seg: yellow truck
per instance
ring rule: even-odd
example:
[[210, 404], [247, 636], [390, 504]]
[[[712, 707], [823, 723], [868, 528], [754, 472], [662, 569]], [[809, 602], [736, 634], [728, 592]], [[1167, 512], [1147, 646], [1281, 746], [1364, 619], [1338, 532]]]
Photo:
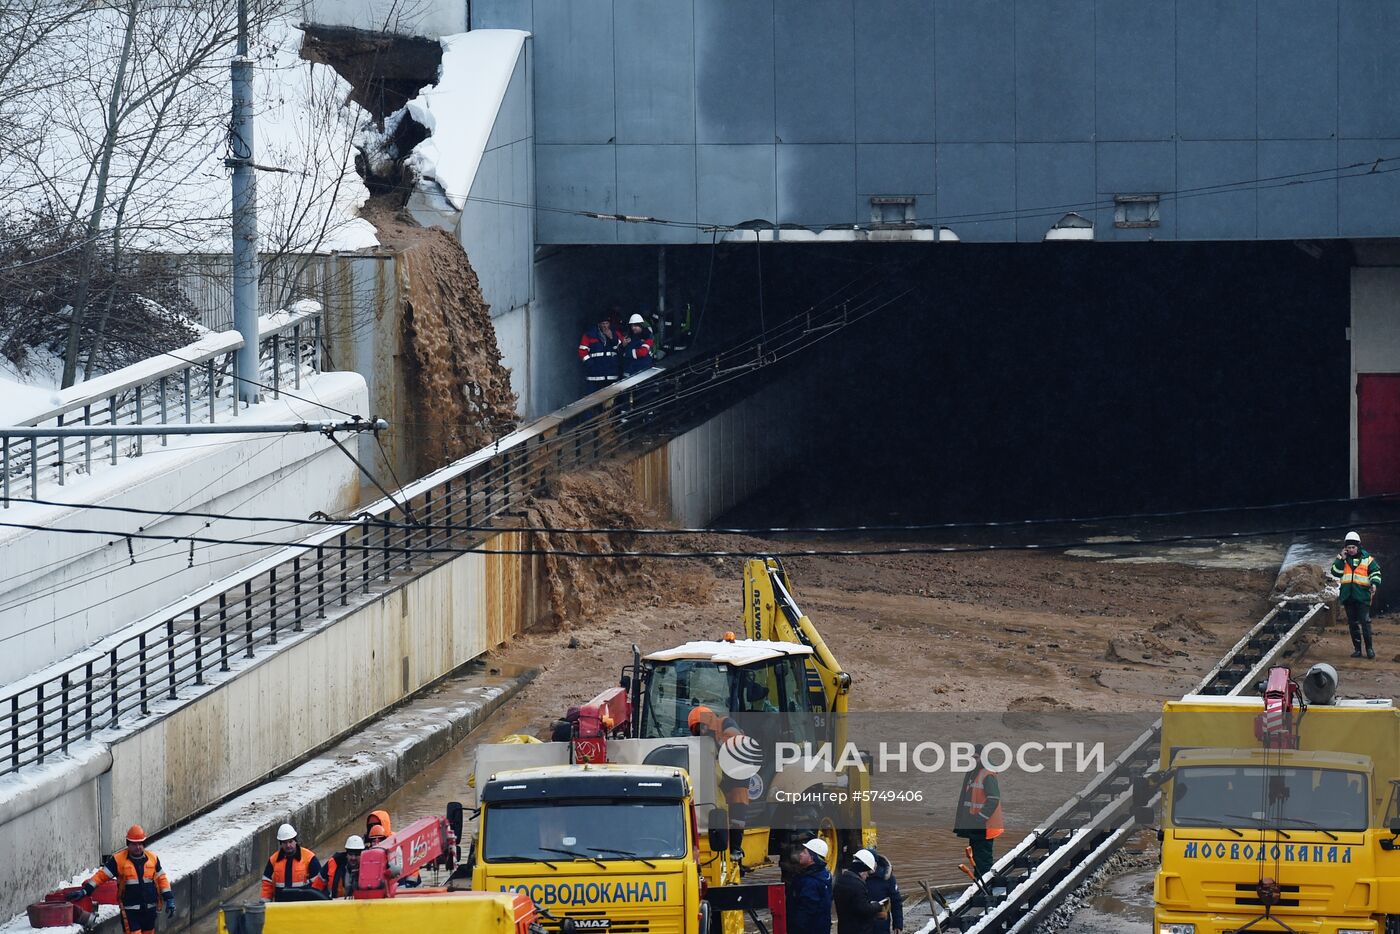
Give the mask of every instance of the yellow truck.
[[1215, 934], [1286, 931], [1314, 934], [1400, 934], [1400, 712], [1390, 700], [1337, 700], [1329, 689], [1316, 692], [1312, 704], [1284, 669], [1275, 669], [1263, 697], [1191, 695], [1164, 705], [1158, 778], [1163, 790], [1160, 867], [1154, 882], [1154, 933], [1159, 934]]
[[218, 934], [386, 934], [399, 931], [420, 934], [544, 934], [534, 907], [526, 897], [500, 893], [442, 893], [370, 900], [350, 899], [226, 906], [219, 913]]
[[698, 850], [699, 835], [692, 783], [686, 770], [672, 766], [603, 764], [578, 766], [560, 765], [497, 771], [477, 785], [479, 810], [471, 873], [473, 890], [527, 895], [545, 914], [552, 929], [619, 934], [711, 934], [710, 906], [703, 897]]

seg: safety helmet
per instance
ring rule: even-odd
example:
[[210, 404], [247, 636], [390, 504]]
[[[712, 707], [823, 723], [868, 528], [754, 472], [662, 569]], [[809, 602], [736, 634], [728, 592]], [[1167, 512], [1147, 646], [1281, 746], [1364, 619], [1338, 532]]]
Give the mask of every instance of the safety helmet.
[[371, 841], [378, 839], [382, 840], [389, 835], [381, 825], [376, 824], [369, 829], [367, 836]]
[[818, 858], [824, 861], [828, 856], [829, 848], [827, 843], [818, 836], [804, 842], [803, 846]]
[[862, 848], [853, 854], [853, 860], [865, 866], [868, 870], [873, 872], [876, 868], [876, 860], [874, 855], [870, 850]]
[[1358, 532], [1354, 531], [1349, 531], [1343, 540], [1347, 543], [1355, 543], [1360, 544], [1361, 539]]
[[346, 852], [357, 851], [363, 851], [366, 847], [365, 842], [361, 836], [357, 835], [350, 835], [347, 839], [345, 845]]
[[640, 314], [634, 313], [630, 318], [628, 322], [629, 325], [634, 325], [638, 324], [645, 325], [646, 319]]
[[277, 838], [279, 842], [286, 842], [297, 838], [297, 832], [293, 826], [289, 823], [284, 823], [279, 826], [277, 833]]
[[126, 836], [127, 843], [144, 843], [148, 837], [140, 824], [133, 824], [129, 829]]
[[698, 725], [703, 723], [709, 725], [715, 718], [715, 714], [709, 707], [702, 705], [697, 705], [688, 714], [687, 722], [689, 731], [693, 733]]

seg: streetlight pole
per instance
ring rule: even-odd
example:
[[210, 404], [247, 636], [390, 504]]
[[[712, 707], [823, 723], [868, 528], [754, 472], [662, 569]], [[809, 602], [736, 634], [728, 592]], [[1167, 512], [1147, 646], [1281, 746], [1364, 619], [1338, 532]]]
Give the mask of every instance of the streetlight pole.
[[252, 64], [248, 54], [247, 0], [239, 0], [237, 53], [231, 63], [232, 115], [230, 134], [230, 154], [225, 163], [233, 168], [232, 201], [233, 298], [234, 325], [243, 337], [243, 344], [235, 356], [235, 376], [238, 398], [251, 405], [259, 400], [258, 262], [257, 243], [256, 186], [253, 163], [254, 155], [254, 134], [252, 76]]

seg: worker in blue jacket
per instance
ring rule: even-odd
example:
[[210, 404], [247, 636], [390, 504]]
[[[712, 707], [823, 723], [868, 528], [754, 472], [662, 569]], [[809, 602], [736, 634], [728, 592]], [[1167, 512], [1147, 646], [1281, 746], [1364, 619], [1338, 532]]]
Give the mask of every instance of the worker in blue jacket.
[[787, 903], [787, 929], [790, 934], [830, 934], [833, 894], [833, 880], [826, 864], [829, 845], [819, 837], [807, 841], [799, 848], [797, 857], [798, 871], [788, 882]]
[[876, 859], [876, 868], [865, 881], [871, 900], [878, 902], [885, 899], [889, 900], [890, 911], [889, 916], [875, 919], [872, 934], [901, 934], [904, 926], [902, 909], [903, 898], [889, 860], [879, 853], [872, 850]]

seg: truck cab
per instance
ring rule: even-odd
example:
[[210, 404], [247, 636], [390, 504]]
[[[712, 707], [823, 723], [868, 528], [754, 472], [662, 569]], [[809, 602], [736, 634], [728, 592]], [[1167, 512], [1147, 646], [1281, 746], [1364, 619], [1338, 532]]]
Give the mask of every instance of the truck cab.
[[698, 853], [698, 831], [691, 780], [684, 769], [666, 766], [601, 764], [580, 766], [565, 764], [494, 772], [477, 786], [479, 808], [472, 877], [473, 890], [525, 894], [543, 911], [547, 930], [606, 931], [616, 934], [710, 934], [709, 907], [702, 899]]
[[1250, 742], [1264, 704], [1259, 698], [1191, 697], [1165, 705], [1159, 775], [1164, 778], [1160, 868], [1154, 883], [1154, 931], [1164, 934], [1219, 934], [1244, 930], [1400, 934], [1400, 847], [1393, 827], [1400, 752], [1400, 714], [1389, 701], [1345, 701], [1307, 708], [1296, 722], [1297, 748], [1262, 748]]

